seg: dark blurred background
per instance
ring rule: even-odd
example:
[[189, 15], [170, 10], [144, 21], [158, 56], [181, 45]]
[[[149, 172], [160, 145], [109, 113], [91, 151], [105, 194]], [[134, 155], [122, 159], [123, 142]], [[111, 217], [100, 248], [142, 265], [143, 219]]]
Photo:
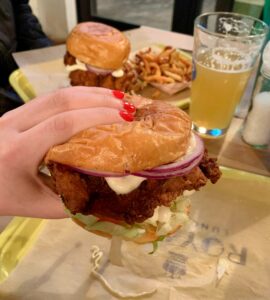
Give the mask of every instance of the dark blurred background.
[[253, 16], [257, 18], [264, 19], [269, 25], [270, 21], [270, 0], [109, 0], [57, 0], [30, 0], [30, 4], [34, 12], [40, 20], [42, 27], [46, 34], [56, 43], [60, 43], [64, 41], [69, 31], [74, 27], [77, 22], [87, 21], [91, 20], [105, 23], [113, 26], [121, 30], [133, 29], [143, 25], [192, 35], [194, 20], [198, 15], [204, 12], [215, 11], [233, 11]]
[[111, 24], [122, 29], [128, 29], [143, 25], [189, 34], [193, 34], [193, 25], [195, 17], [203, 12], [216, 11], [233, 11], [251, 15], [258, 18], [262, 18], [264, 4], [265, 0], [164, 0], [114, 0], [109, 1], [103, 0], [77, 0], [78, 20], [85, 20], [94, 19]]

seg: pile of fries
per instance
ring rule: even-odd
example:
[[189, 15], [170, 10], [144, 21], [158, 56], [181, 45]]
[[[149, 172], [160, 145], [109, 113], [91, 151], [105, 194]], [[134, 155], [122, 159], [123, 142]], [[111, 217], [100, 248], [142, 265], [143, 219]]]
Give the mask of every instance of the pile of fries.
[[180, 82], [182, 83], [191, 81], [192, 64], [190, 59], [182, 53], [176, 49], [170, 46], [166, 46], [158, 53], [149, 48], [146, 50], [137, 52], [133, 62], [139, 77], [141, 80], [147, 83], [155, 83], [166, 84]]

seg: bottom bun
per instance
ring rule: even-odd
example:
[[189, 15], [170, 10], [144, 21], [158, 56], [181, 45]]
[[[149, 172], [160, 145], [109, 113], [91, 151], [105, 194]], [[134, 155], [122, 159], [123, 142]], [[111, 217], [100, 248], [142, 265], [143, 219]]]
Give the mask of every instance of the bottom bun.
[[[132, 241], [136, 243], [141, 244], [150, 243], [155, 241], [160, 237], [156, 235], [156, 232], [151, 225], [146, 228], [146, 232], [142, 236], [130, 239], [123, 237], [123, 239], [128, 241]], [[112, 237], [112, 235], [108, 233], [103, 232], [99, 230], [90, 230], [86, 228], [85, 224], [77, 219], [73, 218], [72, 219], [73, 221], [80, 226], [86, 230], [100, 236], [105, 237], [111, 239]], [[179, 224], [173, 228], [170, 232], [165, 235], [168, 236], [176, 232], [182, 225], [183, 224]]]

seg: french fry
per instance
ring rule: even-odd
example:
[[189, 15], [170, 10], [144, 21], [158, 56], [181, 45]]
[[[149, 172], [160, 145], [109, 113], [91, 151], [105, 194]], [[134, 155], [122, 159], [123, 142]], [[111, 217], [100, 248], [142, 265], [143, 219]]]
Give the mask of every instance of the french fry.
[[160, 67], [157, 63], [153, 62], [150, 62], [149, 65], [150, 68], [153, 69], [154, 69], [154, 74], [160, 76], [161, 76], [161, 71]]
[[137, 71], [139, 77], [143, 82], [150, 83], [158, 83], [165, 84], [177, 82], [186, 82], [191, 80], [191, 74], [192, 68], [191, 61], [184, 55], [171, 46], [167, 46], [159, 53], [155, 53], [150, 47], [144, 51], [140, 51], [136, 54], [133, 62]]
[[169, 71], [164, 71], [165, 75], [166, 75], [171, 78], [172, 78], [176, 81], [177, 81], [181, 82], [183, 78], [181, 78], [183, 77], [179, 75], [171, 72]]
[[162, 83], [164, 84], [165, 83], [172, 83], [176, 81], [172, 78], [164, 76], [154, 75], [149, 75], [151, 76], [147, 76], [143, 79], [147, 82], [151, 82]]

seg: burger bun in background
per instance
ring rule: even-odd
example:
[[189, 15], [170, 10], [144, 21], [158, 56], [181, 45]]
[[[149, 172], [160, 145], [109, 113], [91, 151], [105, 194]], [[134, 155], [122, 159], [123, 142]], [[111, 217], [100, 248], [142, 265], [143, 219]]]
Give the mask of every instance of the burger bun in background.
[[120, 68], [123, 66], [123, 62], [127, 60], [131, 48], [130, 43], [126, 36], [118, 30], [110, 26], [104, 24], [93, 22], [84, 22], [76, 25], [69, 35], [66, 42], [67, 51], [76, 58], [83, 63], [102, 69], [115, 70]]

